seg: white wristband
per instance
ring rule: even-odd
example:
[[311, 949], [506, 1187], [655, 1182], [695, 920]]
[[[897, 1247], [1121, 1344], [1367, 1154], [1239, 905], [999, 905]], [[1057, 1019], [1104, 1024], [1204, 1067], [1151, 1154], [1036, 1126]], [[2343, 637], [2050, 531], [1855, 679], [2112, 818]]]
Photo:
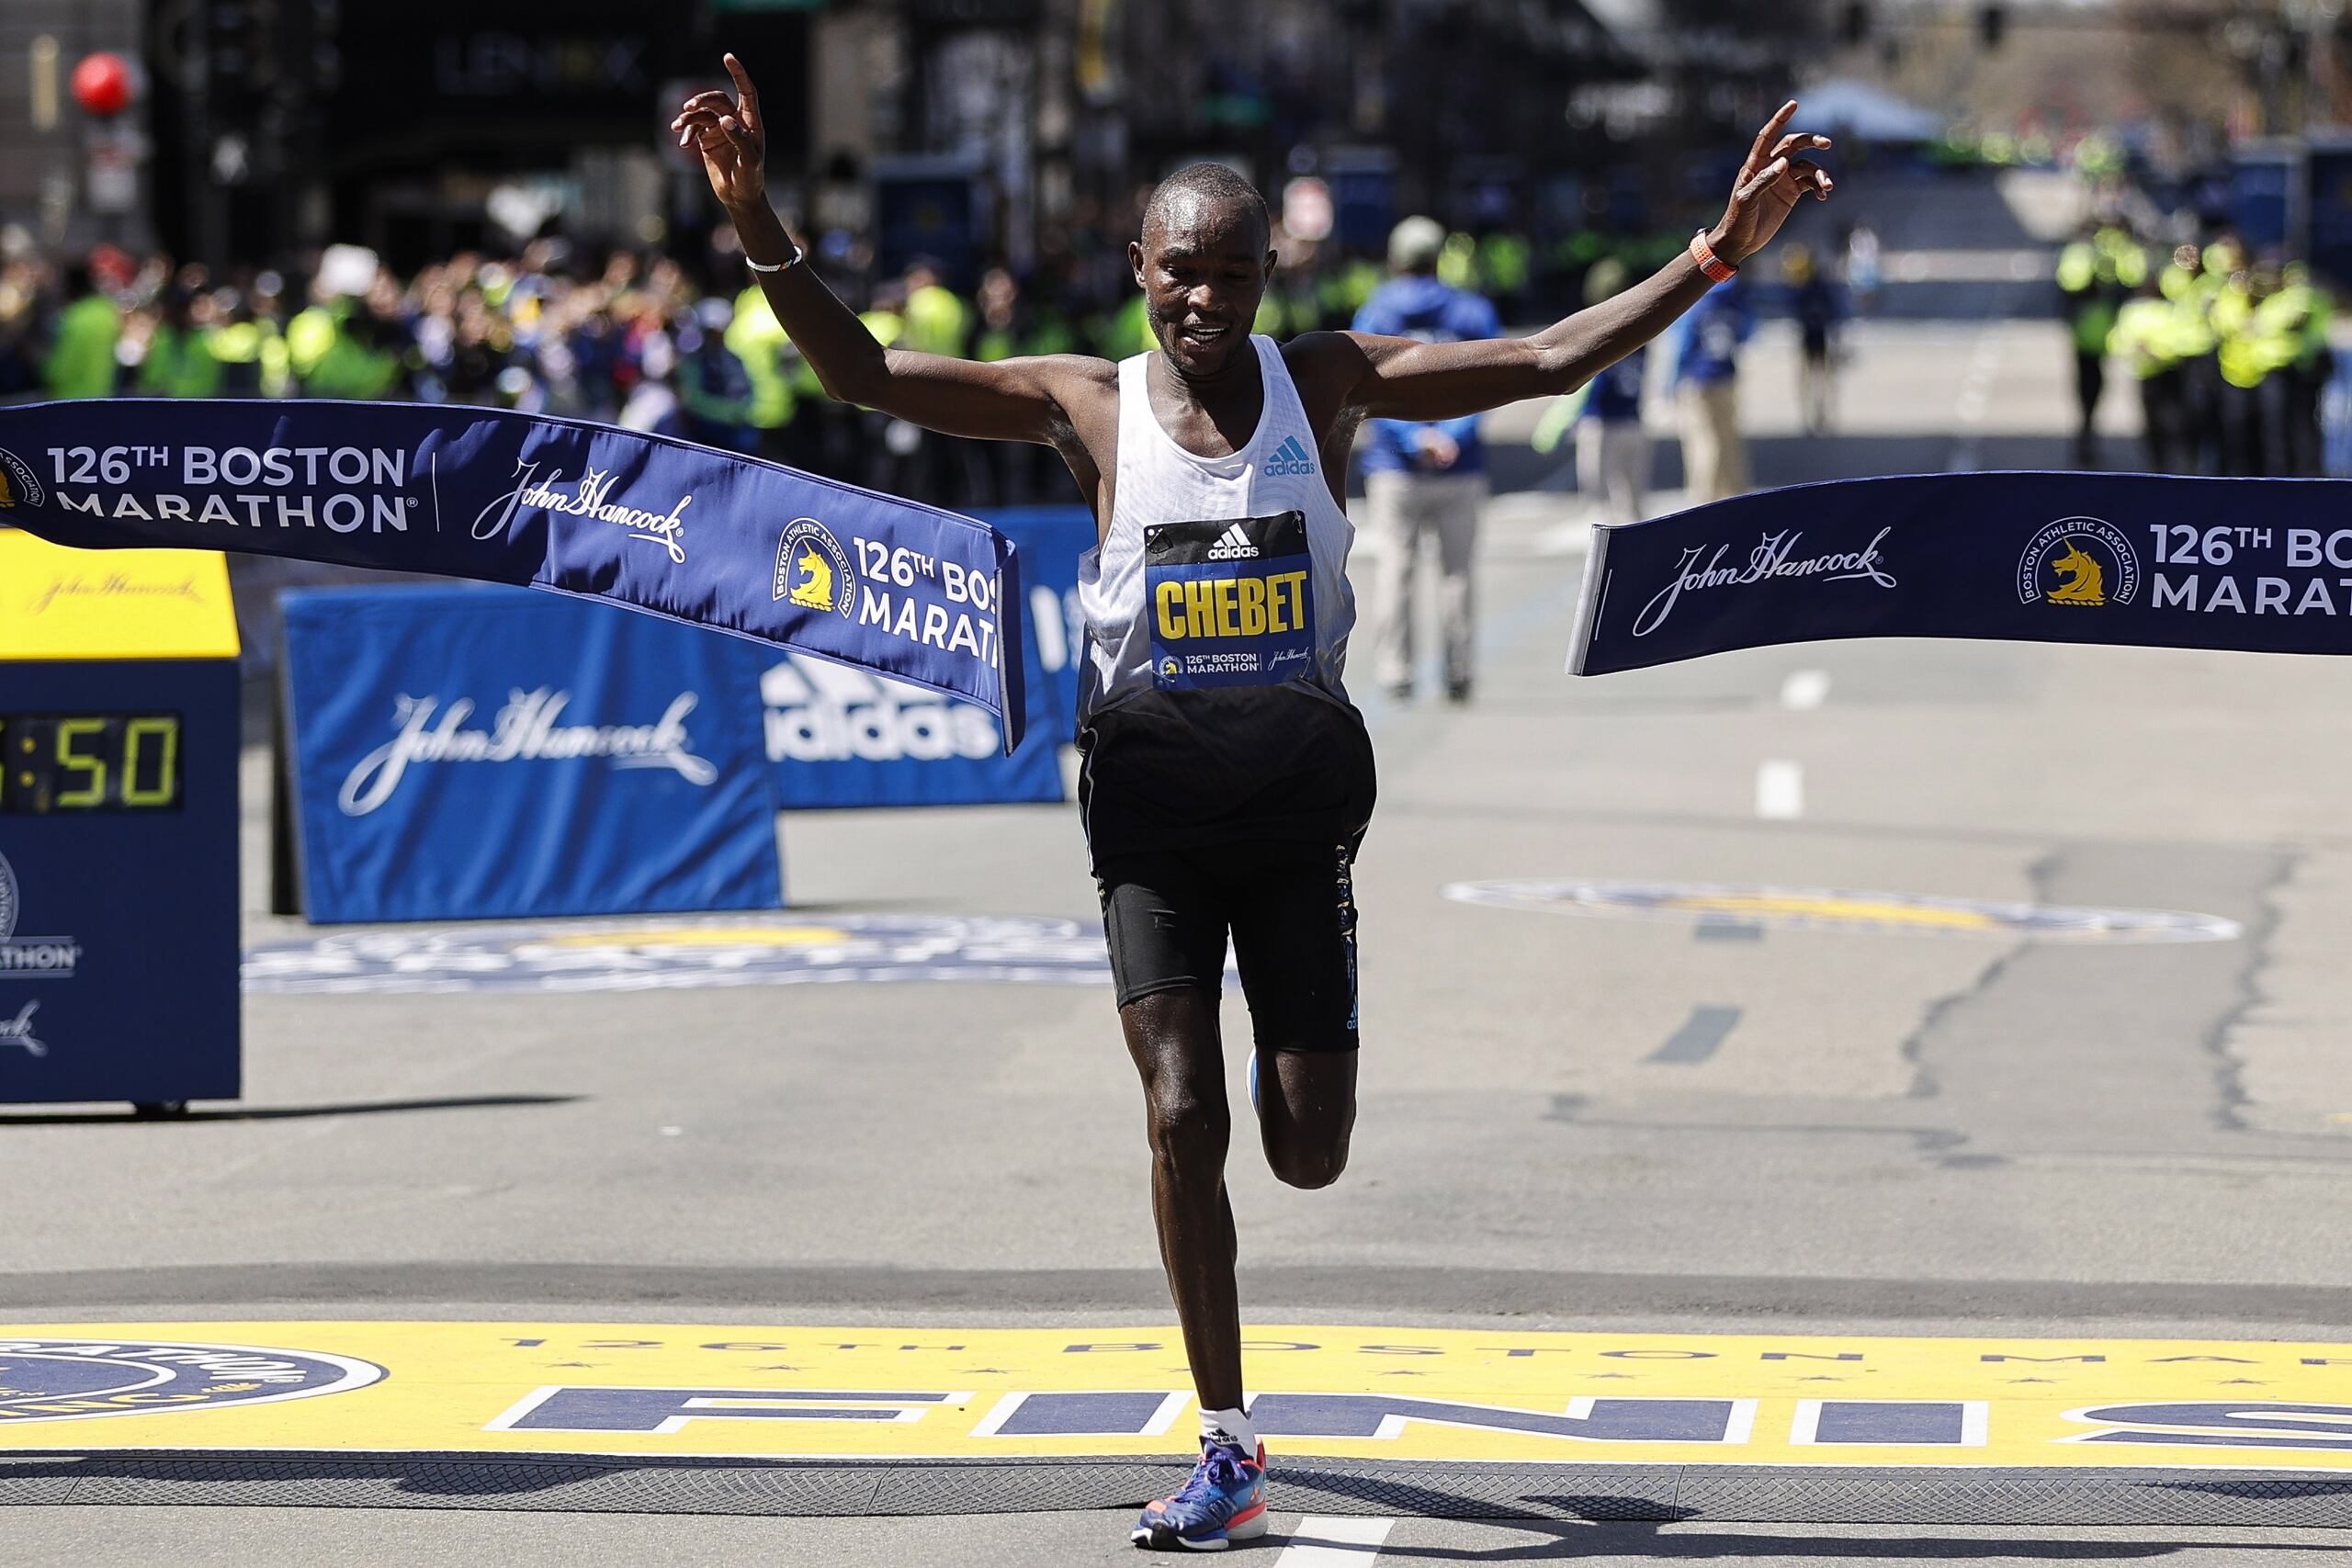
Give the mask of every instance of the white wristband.
[[755, 273], [771, 274], [780, 273], [799, 263], [804, 258], [804, 252], [795, 244], [790, 255], [782, 262], [771, 265], [761, 264], [745, 255], [745, 265]]

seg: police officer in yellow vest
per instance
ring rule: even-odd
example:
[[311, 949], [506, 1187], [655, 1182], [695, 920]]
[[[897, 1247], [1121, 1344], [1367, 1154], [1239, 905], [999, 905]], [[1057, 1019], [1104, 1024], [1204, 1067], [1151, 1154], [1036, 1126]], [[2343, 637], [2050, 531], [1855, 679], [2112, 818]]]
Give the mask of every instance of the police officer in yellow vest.
[[2057, 267], [2057, 280], [2074, 342], [2079, 420], [2075, 444], [2075, 462], [2083, 468], [2097, 465], [2095, 418], [2104, 386], [2104, 362], [2109, 342], [2123, 302], [2146, 276], [2145, 254], [2127, 232], [2114, 226], [2087, 223], [2079, 237], [2062, 250]]
[[2213, 296], [2202, 248], [2186, 243], [2179, 246], [2159, 277], [2160, 290], [2174, 310], [2170, 344], [2181, 372], [2182, 471], [2192, 474], [2220, 471], [2222, 384], [2216, 361], [2217, 339], [2210, 316]]
[[2109, 352], [2122, 360], [2136, 380], [2141, 401], [2148, 468], [2152, 473], [2183, 472], [2188, 457], [2187, 410], [2181, 343], [2176, 306], [2164, 296], [2159, 279], [2151, 277], [2138, 295], [2121, 306], [2108, 344]]
[[159, 302], [159, 318], [152, 330], [133, 385], [139, 394], [151, 397], [197, 398], [219, 396], [223, 379], [222, 367], [196, 316], [197, 299], [187, 287], [175, 284], [167, 289]]
[[2270, 451], [2274, 425], [2267, 406], [2275, 390], [2269, 384], [2273, 372], [2293, 360], [2293, 344], [2264, 325], [2259, 312], [2268, 285], [2275, 285], [2276, 274], [2265, 276], [2245, 264], [2241, 254], [2238, 265], [2221, 280], [2208, 314], [2217, 340], [2217, 361], [2221, 380], [2222, 473], [2233, 477], [2267, 477], [2278, 468]]
[[291, 374], [284, 337], [273, 321], [256, 314], [242, 295], [224, 291], [226, 297], [220, 319], [204, 329], [205, 343], [222, 371], [219, 395], [236, 398], [284, 397], [290, 389]]
[[[973, 314], [966, 302], [942, 281], [940, 264], [928, 258], [917, 258], [905, 273], [904, 345], [912, 351], [961, 358], [968, 356]], [[919, 432], [913, 468], [918, 481], [917, 495], [938, 504], [968, 506], [985, 503], [991, 487], [989, 457], [978, 443], [933, 432]]]
[[754, 285], [746, 287], [736, 298], [722, 333], [722, 343], [741, 366], [752, 389], [745, 419], [756, 433], [760, 453], [771, 460], [804, 468], [811, 466], [792, 435], [797, 428], [799, 400], [791, 374], [798, 356], [761, 290]]
[[2278, 401], [2281, 473], [2286, 477], [2320, 478], [2324, 470], [2320, 414], [2322, 395], [2335, 367], [2327, 341], [2333, 310], [2327, 293], [2312, 283], [2308, 264], [2295, 261], [2283, 267], [2278, 290], [2258, 308], [2269, 330], [2292, 349], [2292, 357], [2277, 375], [2282, 394]]

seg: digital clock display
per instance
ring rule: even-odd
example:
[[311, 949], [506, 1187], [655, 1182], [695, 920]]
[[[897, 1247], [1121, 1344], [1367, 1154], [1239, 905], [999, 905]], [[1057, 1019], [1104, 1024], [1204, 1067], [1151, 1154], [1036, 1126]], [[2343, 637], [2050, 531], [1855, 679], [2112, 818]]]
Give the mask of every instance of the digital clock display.
[[182, 798], [181, 714], [154, 712], [83, 712], [49, 714], [0, 714], [0, 815], [38, 815], [87, 812], [178, 810]]

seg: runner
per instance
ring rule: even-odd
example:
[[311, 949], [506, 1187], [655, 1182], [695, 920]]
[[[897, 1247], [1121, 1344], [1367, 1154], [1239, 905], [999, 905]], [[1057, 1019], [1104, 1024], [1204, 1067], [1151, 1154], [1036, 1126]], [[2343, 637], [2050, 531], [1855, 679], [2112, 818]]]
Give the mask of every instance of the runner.
[[764, 121], [754, 85], [731, 53], [724, 62], [736, 89], [690, 97], [671, 128], [700, 158], [776, 316], [832, 397], [952, 435], [1055, 446], [1094, 508], [1100, 541], [1080, 564], [1080, 591], [1091, 634], [1080, 712], [1080, 811], [1102, 898], [1122, 1026], [1145, 1089], [1159, 1241], [1202, 1409], [1202, 1459], [1184, 1488], [1146, 1507], [1132, 1538], [1153, 1550], [1214, 1550], [1265, 1531], [1264, 1453], [1246, 1416], [1235, 1271], [1236, 1236], [1223, 1176], [1229, 1131], [1217, 1005], [1229, 931], [1256, 1034], [1250, 1077], [1266, 1158], [1280, 1179], [1303, 1189], [1328, 1186], [1344, 1168], [1354, 1112], [1358, 1033], [1351, 865], [1374, 803], [1373, 750], [1340, 680], [1353, 612], [1342, 485], [1354, 434], [1364, 417], [1434, 422], [1572, 389], [1645, 344], [1769, 242], [1804, 195], [1828, 197], [1833, 182], [1806, 157], [1828, 139], [1784, 132], [1798, 106], [1786, 104], [1758, 135], [1722, 220], [1652, 278], [1532, 336], [1435, 343], [1342, 332], [1308, 333], [1282, 346], [1248, 332], [1274, 265], [1263, 198], [1229, 168], [1194, 164], [1157, 187], [1129, 255], [1158, 348], [1117, 364], [1071, 354], [978, 362], [883, 348], [809, 268], [764, 196]]

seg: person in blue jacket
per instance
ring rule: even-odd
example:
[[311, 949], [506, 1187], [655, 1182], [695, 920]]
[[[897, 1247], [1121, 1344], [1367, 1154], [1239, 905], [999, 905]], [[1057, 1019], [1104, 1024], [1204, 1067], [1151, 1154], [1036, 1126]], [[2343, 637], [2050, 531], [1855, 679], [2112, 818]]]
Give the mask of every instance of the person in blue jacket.
[[[1446, 694], [1455, 704], [1466, 703], [1472, 694], [1475, 611], [1472, 568], [1479, 516], [1489, 491], [1476, 416], [1426, 423], [1384, 420], [1367, 422], [1363, 450], [1370, 534], [1378, 554], [1371, 633], [1375, 678], [1392, 696], [1407, 701], [1413, 695], [1415, 581], [1422, 541], [1434, 537], [1440, 571], [1439, 605]], [[1481, 296], [1442, 283], [1436, 275], [1447, 231], [1427, 217], [1409, 217], [1395, 226], [1387, 254], [1394, 276], [1376, 289], [1353, 319], [1354, 331], [1436, 342], [1474, 340], [1497, 336], [1501, 329], [1496, 309]]]
[[1745, 493], [1751, 486], [1737, 404], [1737, 358], [1752, 330], [1752, 315], [1745, 288], [1737, 279], [1709, 292], [1672, 330], [1669, 344], [1690, 504], [1699, 504]]

